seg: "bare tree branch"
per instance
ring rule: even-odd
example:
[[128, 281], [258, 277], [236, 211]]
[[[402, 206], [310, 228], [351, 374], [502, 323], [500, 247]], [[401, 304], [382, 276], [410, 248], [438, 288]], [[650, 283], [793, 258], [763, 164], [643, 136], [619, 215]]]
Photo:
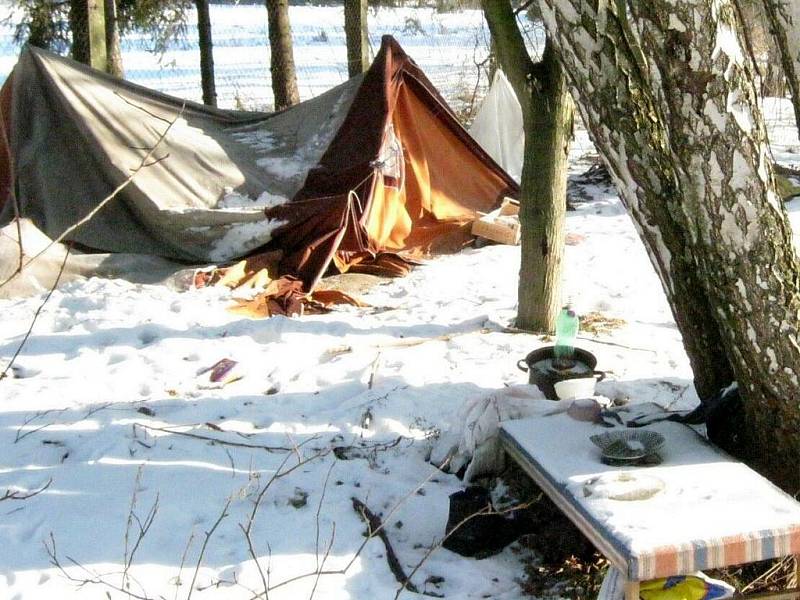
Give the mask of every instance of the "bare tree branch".
[[29, 327], [21, 342], [0, 376], [0, 381], [5, 378], [19, 355], [30, 336], [37, 320], [42, 310], [47, 303], [57, 287], [63, 273], [68, 258], [70, 254], [71, 246], [67, 246], [64, 258], [61, 265], [55, 280], [51, 288], [37, 309]]
[[[324, 565], [328, 556], [333, 543], [333, 538], [335, 535], [335, 523], [334, 523], [330, 541], [321, 565], [319, 559], [320, 523], [320, 515], [331, 473], [337, 462], [333, 460], [327, 472], [322, 489], [315, 516], [315, 549], [316, 569], [318, 572], [324, 569]], [[319, 581], [319, 574], [315, 580], [308, 600], [313, 600], [314, 595]]]
[[207, 441], [226, 446], [265, 450], [268, 452], [293, 452], [294, 448], [283, 446], [276, 446], [253, 444], [249, 444], [242, 442], [237, 442], [226, 440], [211, 436], [207, 436], [187, 431], [182, 431], [166, 427], [160, 427], [152, 426], [141, 423], [135, 423], [134, 425], [143, 429], [182, 436]]
[[52, 483], [52, 477], [42, 487], [30, 492], [12, 491], [8, 488], [1, 497], [0, 495], [0, 502], [7, 500], [26, 500], [40, 494], [50, 487]]
[[211, 538], [221, 522], [228, 516], [228, 509], [231, 503], [230, 497], [226, 502], [219, 516], [209, 531], [207, 531], [196, 563], [195, 569], [186, 600], [190, 600], [193, 592], [199, 570], [201, 566], [203, 558], [209, 542]]
[[[16, 271], [4, 281], [0, 283], [0, 289], [21, 273], [24, 268], [28, 266], [55, 245], [61, 242], [79, 228], [88, 222], [135, 179], [139, 172], [156, 164], [168, 157], [168, 155], [157, 158], [153, 161], [149, 160], [166, 137], [173, 126], [182, 116], [185, 109], [185, 103], [176, 117], [170, 121], [155, 143], [145, 154], [138, 165], [132, 169], [130, 175], [102, 200], [84, 217], [69, 227], [40, 251], [23, 263], [22, 255], [21, 229], [18, 225], [20, 240], [20, 265]], [[16, 203], [14, 208], [18, 210]], [[64, 262], [66, 265], [66, 256]]]

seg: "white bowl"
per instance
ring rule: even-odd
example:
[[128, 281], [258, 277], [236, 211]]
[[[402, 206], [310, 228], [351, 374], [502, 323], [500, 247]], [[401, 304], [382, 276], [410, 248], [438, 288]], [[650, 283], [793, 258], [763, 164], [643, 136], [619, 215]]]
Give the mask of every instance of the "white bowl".
[[570, 378], [555, 383], [554, 387], [556, 395], [559, 399], [566, 400], [573, 400], [593, 397], [595, 394], [596, 378], [592, 376], [590, 377]]

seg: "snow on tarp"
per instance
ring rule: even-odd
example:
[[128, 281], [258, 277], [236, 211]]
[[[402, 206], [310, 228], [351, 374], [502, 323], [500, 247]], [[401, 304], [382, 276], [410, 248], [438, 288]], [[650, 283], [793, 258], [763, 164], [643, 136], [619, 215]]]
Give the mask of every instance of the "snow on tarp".
[[512, 176], [516, 182], [520, 182], [524, 149], [524, 133], [522, 111], [514, 91], [504, 73], [498, 69], [495, 74], [492, 84], [469, 130], [472, 136], [490, 156]]
[[[57, 281], [61, 285], [74, 281], [80, 281], [92, 276], [124, 279], [136, 283], [175, 283], [177, 287], [186, 288], [180, 282], [181, 277], [175, 273], [181, 266], [157, 256], [120, 253], [112, 254], [100, 253], [82, 254], [74, 250], [66, 257], [67, 247], [60, 243], [56, 243], [44, 234], [28, 219], [21, 219], [19, 225], [12, 223], [0, 229], [0, 283], [0, 298], [19, 298], [43, 293], [52, 288]], [[17, 271], [20, 264], [20, 236], [22, 240], [23, 257], [21, 273], [12, 277]]]

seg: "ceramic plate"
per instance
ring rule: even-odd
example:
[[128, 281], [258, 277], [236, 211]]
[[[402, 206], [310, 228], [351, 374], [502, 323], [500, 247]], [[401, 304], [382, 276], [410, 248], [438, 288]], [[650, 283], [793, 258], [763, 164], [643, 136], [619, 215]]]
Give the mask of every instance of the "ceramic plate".
[[591, 436], [590, 440], [599, 447], [604, 458], [619, 461], [635, 461], [654, 454], [660, 450], [664, 443], [664, 438], [661, 434], [654, 431], [643, 429], [627, 429], [610, 431]]

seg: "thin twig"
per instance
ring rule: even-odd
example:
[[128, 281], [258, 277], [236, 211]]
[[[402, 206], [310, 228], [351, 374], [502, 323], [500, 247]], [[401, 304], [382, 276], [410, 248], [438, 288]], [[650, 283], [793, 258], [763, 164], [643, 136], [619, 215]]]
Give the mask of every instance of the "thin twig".
[[[325, 570], [321, 569], [288, 578], [269, 587], [268, 591], [273, 591], [279, 588], [289, 585], [298, 581], [319, 575], [346, 575], [347, 573], [359, 557], [370, 540], [382, 530], [386, 522], [389, 522], [392, 516], [411, 496], [415, 494], [440, 471], [433, 469], [429, 475], [420, 482], [397, 502], [387, 514], [384, 518], [384, 524], [382, 524], [369, 534], [362, 542], [348, 562], [344, 567], [334, 570]], [[438, 467], [442, 470], [449, 462], [449, 458]], [[252, 597], [251, 600], [256, 600], [264, 596], [262, 593]]]
[[335, 540], [336, 528], [336, 523], [333, 521], [332, 526], [331, 536], [322, 560], [317, 569], [317, 576], [315, 580], [308, 600], [313, 600], [321, 575], [324, 570], [324, 566], [328, 559]]
[[68, 258], [70, 254], [71, 247], [69, 244], [66, 249], [65, 255], [54, 282], [51, 288], [37, 309], [27, 331], [17, 349], [0, 376], [0, 381], [4, 379], [16, 360], [30, 336], [37, 320], [42, 310], [47, 303], [57, 287], [63, 273]]
[[120, 587], [110, 582], [106, 579], [90, 570], [70, 557], [66, 557], [69, 562], [89, 575], [89, 578], [82, 578], [76, 577], [68, 573], [57, 557], [56, 543], [53, 533], [50, 532], [50, 546], [45, 540], [44, 545], [51, 564], [58, 569], [67, 580], [76, 584], [80, 587], [90, 584], [102, 585], [108, 588], [127, 595], [138, 600], [152, 600], [146, 595], [140, 595]]
[[136, 506], [143, 468], [143, 465], [140, 465], [137, 470], [134, 482], [134, 485], [130, 503], [128, 516], [126, 522], [126, 528], [123, 541], [124, 542], [123, 559], [122, 587], [127, 589], [127, 575], [130, 563], [129, 558], [129, 553], [130, 533], [134, 518], [134, 513]]
[[233, 457], [227, 447], [225, 447], [224, 450], [228, 458], [231, 465], [232, 478], [236, 478], [236, 470], [235, 463]]
[[186, 600], [190, 600], [193, 592], [196, 581], [206, 549], [211, 538], [218, 527], [222, 520], [228, 516], [227, 511], [231, 503], [230, 497], [226, 502], [221, 513], [209, 531], [207, 531], [196, 563], [195, 569]]
[[[157, 493], [154, 502], [145, 518], [144, 523], [139, 519], [137, 515], [133, 514], [133, 518], [137, 523], [138, 529], [137, 538], [127, 557], [123, 573], [124, 588], [129, 588], [125, 584], [128, 577], [128, 572], [133, 561], [135, 554], [145, 537], [153, 523], [157, 513], [159, 504], [159, 496]], [[128, 532], [126, 530], [126, 545]]]
[[216, 443], [221, 445], [254, 449], [261, 449], [270, 452], [292, 452], [294, 448], [282, 446], [274, 446], [253, 444], [249, 444], [242, 442], [236, 442], [222, 439], [211, 436], [207, 436], [187, 431], [182, 431], [165, 427], [158, 427], [142, 424], [144, 423], [135, 423], [134, 425], [143, 429], [182, 436]]
[[[140, 105], [129, 100], [123, 95], [117, 91], [113, 93], [124, 102], [129, 105], [145, 113], [153, 118], [161, 121], [165, 123], [170, 124], [170, 120], [164, 117], [158, 115]], [[183, 107], [181, 111], [183, 113]]]
[[[20, 268], [20, 272], [45, 253], [52, 247], [61, 242], [79, 228], [88, 222], [135, 179], [139, 172], [163, 160], [166, 156], [160, 157], [153, 161], [149, 160], [166, 137], [173, 126], [181, 117], [185, 108], [185, 103], [176, 117], [170, 121], [166, 128], [159, 136], [155, 143], [142, 158], [138, 166], [132, 169], [130, 175], [92, 209], [88, 214], [65, 230], [36, 254], [29, 258]], [[19, 274], [15, 273], [0, 284], [0, 289]]]
[[52, 483], [52, 477], [42, 487], [32, 492], [24, 493], [25, 492], [13, 491], [7, 489], [1, 497], [0, 495], [0, 501], [11, 500], [26, 500], [40, 494], [50, 487]]
[[[246, 525], [239, 524], [248, 545], [248, 551], [255, 564], [263, 586], [263, 592], [254, 597], [263, 597], [268, 600], [270, 588], [269, 579], [269, 563], [266, 575], [261, 566], [252, 541], [251, 531], [256, 519], [259, 509], [267, 491], [275, 481], [288, 475], [297, 469], [312, 461], [327, 455], [329, 451], [319, 452], [305, 459], [300, 455], [300, 447], [311, 440], [307, 440], [303, 444], [294, 446], [293, 453], [286, 456], [276, 471], [259, 492], [247, 521]], [[293, 454], [298, 460], [297, 464], [284, 471], [285, 466]]]
[[[327, 472], [323, 485], [315, 516], [315, 550], [316, 570], [319, 571], [324, 568], [325, 558], [323, 558], [322, 564], [320, 564], [319, 555], [320, 525], [320, 519], [321, 511], [331, 473], [337, 462], [336, 460], [333, 460]], [[319, 580], [319, 576], [316, 577], [309, 599], [313, 599]], [[332, 538], [325, 556], [326, 558], [333, 542]], [[335, 523], [333, 532], [335, 533]]]
[[185, 563], [189, 551], [195, 534], [193, 529], [188, 539], [182, 555], [180, 564], [178, 574], [175, 580], [175, 591], [174, 600], [177, 600], [180, 587], [182, 585], [181, 580], [181, 576]]
[[[408, 575], [408, 582], [412, 578], [435, 551], [442, 547], [446, 540], [468, 522], [477, 517], [492, 515], [503, 515], [518, 510], [522, 510], [527, 508], [539, 500], [541, 496], [537, 499], [507, 508], [500, 511], [494, 510], [488, 503], [486, 507], [467, 516], [450, 529], [440, 541], [432, 545], [418, 563], [414, 567]], [[405, 589], [410, 589], [402, 585], [397, 589], [394, 599], [397, 600], [401, 594]], [[423, 594], [428, 595], [424, 590]]]

